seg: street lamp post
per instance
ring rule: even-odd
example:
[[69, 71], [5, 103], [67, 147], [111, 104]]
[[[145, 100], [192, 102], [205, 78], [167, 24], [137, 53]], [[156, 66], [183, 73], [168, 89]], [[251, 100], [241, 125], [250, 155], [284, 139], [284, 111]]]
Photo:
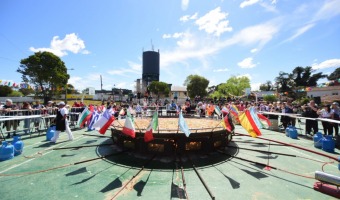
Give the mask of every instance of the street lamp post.
[[[67, 104], [67, 94], [68, 84], [68, 80], [67, 80], [65, 88], [65, 104]], [[66, 70], [75, 70], [72, 68], [66, 68]]]

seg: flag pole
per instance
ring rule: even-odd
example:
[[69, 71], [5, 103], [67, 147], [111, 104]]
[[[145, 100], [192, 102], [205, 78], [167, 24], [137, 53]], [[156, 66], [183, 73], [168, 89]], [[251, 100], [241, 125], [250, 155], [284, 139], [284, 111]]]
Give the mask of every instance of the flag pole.
[[212, 130], [212, 131], [216, 128], [222, 123], [224, 119], [222, 117], [222, 119]]

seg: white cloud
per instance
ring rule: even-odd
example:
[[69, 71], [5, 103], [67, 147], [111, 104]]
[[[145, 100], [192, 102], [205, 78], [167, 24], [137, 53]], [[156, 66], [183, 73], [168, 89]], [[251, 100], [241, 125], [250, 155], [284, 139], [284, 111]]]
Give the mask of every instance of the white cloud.
[[190, 16], [191, 15], [185, 15], [181, 17], [180, 16], [180, 21], [185, 22], [189, 20]]
[[129, 64], [130, 68], [124, 68], [112, 70], [108, 71], [107, 73], [111, 75], [119, 75], [125, 77], [130, 77], [129, 73], [130, 74], [141, 74], [142, 70], [142, 65], [131, 61], [128, 61], [128, 66]]
[[85, 44], [83, 40], [79, 38], [78, 37], [75, 33], [70, 33], [72, 34], [67, 34], [64, 39], [59, 39], [59, 36], [54, 36], [52, 40], [49, 48], [37, 48], [31, 47], [29, 48], [31, 52], [46, 51], [51, 52], [60, 57], [67, 55], [68, 55], [68, 52], [71, 52], [75, 54], [81, 53], [83, 54], [87, 54], [91, 53], [87, 50], [85, 50]]
[[249, 45], [259, 43], [259, 48], [261, 48], [268, 42], [272, 39], [275, 34], [279, 31], [280, 25], [280, 21], [276, 19], [275, 19], [268, 22], [244, 28], [244, 29], [237, 33], [235, 33], [233, 37], [221, 43], [221, 45], [226, 46], [232, 45], [235, 44], [240, 44]]
[[[68, 79], [68, 83], [73, 85], [76, 89], [81, 91], [82, 90], [89, 87], [93, 87], [97, 90], [101, 88], [101, 83], [100, 78], [101, 74], [97, 73], [92, 73], [82, 76], [71, 76], [69, 80]], [[128, 82], [123, 81], [128, 79], [125, 78], [122, 80], [117, 79], [117, 77], [108, 76], [105, 74], [103, 74], [102, 77], [103, 89], [107, 90], [111, 90], [113, 87], [120, 88], [132, 89], [135, 88], [130, 85], [134, 86], [134, 82]]]
[[298, 29], [294, 35], [284, 41], [283, 40], [283, 44], [285, 42], [291, 41], [298, 37], [307, 31], [315, 26], [315, 24], [313, 23], [309, 24], [308, 24]]
[[186, 22], [190, 20], [188, 19], [193, 20], [197, 19], [198, 15], [197, 11], [196, 13], [190, 16], [191, 15], [185, 15], [181, 17], [180, 18], [181, 23], [182, 22]]
[[165, 39], [174, 38], [176, 39], [186, 37], [190, 37], [191, 34], [184, 32], [177, 32], [175, 33], [171, 34], [173, 35], [169, 34], [163, 34], [162, 38]]
[[243, 8], [257, 4], [264, 8], [265, 8], [266, 11], [273, 12], [277, 13], [278, 11], [276, 9], [277, 0], [246, 0], [244, 1], [240, 4], [240, 8]]
[[230, 70], [227, 68], [223, 68], [221, 69], [214, 69], [213, 72], [225, 72]]
[[243, 1], [240, 5], [241, 9], [242, 8], [253, 5], [259, 2], [261, 0], [245, 0], [247, 1]]
[[239, 61], [238, 66], [240, 66], [242, 68], [252, 68], [256, 67], [256, 64], [253, 63], [253, 58], [249, 57], [247, 58], [246, 58], [240, 62]]
[[180, 47], [188, 49], [189, 48], [193, 48], [195, 45], [196, 44], [195, 41], [191, 40], [188, 38], [181, 40], [177, 42], [177, 45]]
[[252, 48], [250, 52], [253, 53], [255, 53], [259, 50], [255, 48], [253, 50]]
[[162, 38], [165, 39], [171, 38], [173, 36], [170, 34], [163, 34]]
[[321, 69], [331, 68], [340, 67], [340, 59], [330, 59], [325, 61], [324, 61], [318, 64], [314, 64], [312, 65], [312, 69], [316, 70]]
[[314, 17], [313, 21], [323, 20], [327, 20], [332, 18], [340, 14], [340, 1], [338, 0], [326, 0], [325, 2], [320, 9], [316, 14]]
[[199, 30], [203, 30], [210, 34], [214, 34], [215, 36], [219, 36], [223, 33], [232, 31], [232, 27], [229, 26], [229, 20], [224, 20], [227, 18], [228, 14], [228, 13], [221, 12], [221, 8], [219, 7], [215, 8], [217, 9], [212, 10], [208, 13], [201, 17], [202, 18], [197, 19], [195, 23], [199, 26]]
[[196, 13], [191, 16], [190, 17], [191, 20], [193, 20], [197, 19], [198, 15], [197, 11]]
[[251, 91], [258, 91], [260, 87], [260, 85], [263, 83], [251, 83]]
[[142, 64], [133, 62], [132, 61], [128, 61], [128, 65], [132, 68], [131, 69], [137, 72], [141, 72], [142, 70]]
[[189, 0], [182, 0], [181, 2], [181, 6], [182, 10], [187, 10], [189, 4]]
[[[203, 61], [207, 61], [212, 55], [218, 53], [220, 50], [233, 45], [258, 45], [258, 49], [262, 48], [267, 42], [269, 42], [278, 31], [279, 29], [280, 21], [275, 19], [268, 22], [245, 28], [239, 32], [235, 33], [231, 38], [224, 40], [218, 40], [215, 38], [207, 37], [209, 38], [201, 38], [187, 31], [187, 36], [190, 35], [190, 38], [183, 38], [182, 42], [177, 42], [178, 47], [170, 51], [162, 50], [162, 57], [160, 61], [160, 65], [163, 70], [170, 75], [174, 75], [171, 70], [166, 68], [175, 64], [182, 64], [187, 65], [187, 61], [190, 59], [194, 59], [200, 61], [204, 64]], [[190, 39], [190, 43], [189, 41], [184, 42], [183, 39]]]

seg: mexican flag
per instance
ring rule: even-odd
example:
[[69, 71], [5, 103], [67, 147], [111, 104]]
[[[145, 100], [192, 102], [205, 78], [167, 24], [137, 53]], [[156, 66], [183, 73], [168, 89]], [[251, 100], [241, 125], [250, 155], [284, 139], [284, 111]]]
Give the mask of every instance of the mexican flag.
[[152, 141], [153, 139], [153, 130], [156, 130], [158, 126], [158, 111], [155, 111], [153, 115], [153, 117], [149, 125], [146, 130], [145, 134], [144, 135], [144, 141], [147, 142]]

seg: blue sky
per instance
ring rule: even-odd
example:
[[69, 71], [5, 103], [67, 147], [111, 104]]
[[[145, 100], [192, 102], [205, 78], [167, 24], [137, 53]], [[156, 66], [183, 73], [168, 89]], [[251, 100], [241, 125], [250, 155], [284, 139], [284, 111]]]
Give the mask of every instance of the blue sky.
[[160, 52], [160, 80], [180, 87], [188, 75], [197, 74], [205, 77], [214, 85], [224, 82], [232, 76], [249, 76], [253, 90], [257, 89], [259, 84], [274, 80], [281, 71], [291, 73], [296, 66], [312, 66], [317, 72], [330, 73], [340, 66], [340, 0], [207, 0], [203, 1], [177, 0], [105, 0], [98, 1], [82, 0], [25, 0], [0, 0], [0, 80], [21, 83], [21, 75], [16, 72], [21, 59], [26, 58], [38, 51], [50, 51], [59, 56], [70, 70], [70, 83], [80, 90], [90, 86], [100, 90], [100, 74], [103, 78], [103, 89], [109, 89], [113, 87], [134, 89], [135, 80], [142, 77], [142, 52], [153, 49]]

